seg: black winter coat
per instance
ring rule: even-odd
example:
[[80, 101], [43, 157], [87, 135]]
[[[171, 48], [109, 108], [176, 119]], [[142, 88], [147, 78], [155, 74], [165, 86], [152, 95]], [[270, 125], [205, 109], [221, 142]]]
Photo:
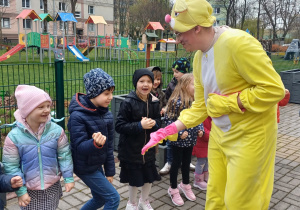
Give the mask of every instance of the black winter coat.
[[[150, 133], [158, 130], [161, 126], [161, 119], [159, 106], [159, 102], [156, 98], [152, 98], [151, 93], [146, 103], [137, 96], [136, 92], [132, 91], [125, 99], [125, 100], [121, 103], [115, 127], [116, 131], [120, 134], [118, 149], [118, 156], [119, 160], [124, 162], [131, 163], [143, 164], [151, 161], [155, 161], [155, 146], [147, 151], [143, 157], [141, 154], [141, 150], [143, 146], [147, 144], [150, 139]], [[151, 129], [147, 130], [143, 129], [140, 122], [143, 117], [151, 118], [156, 121], [156, 125]]]
[[[104, 165], [105, 176], [115, 176], [115, 167], [113, 151], [113, 135], [114, 131], [113, 122], [113, 115], [107, 108], [99, 107], [97, 108], [84, 94], [76, 93], [72, 99], [69, 108], [70, 117], [68, 123], [68, 129], [70, 133], [71, 146], [74, 168], [74, 172], [77, 174], [86, 174], [93, 173], [103, 165]], [[92, 135], [97, 132], [100, 132], [107, 137], [105, 143], [102, 148], [95, 147]]]
[[171, 81], [169, 83], [166, 89], [165, 93], [165, 97], [167, 101], [168, 101], [174, 90], [178, 82], [177, 81], [174, 76]]

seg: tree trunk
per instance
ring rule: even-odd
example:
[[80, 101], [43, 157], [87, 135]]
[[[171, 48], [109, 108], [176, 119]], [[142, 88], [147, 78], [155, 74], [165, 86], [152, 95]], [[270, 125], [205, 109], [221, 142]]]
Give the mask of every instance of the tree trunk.
[[255, 38], [259, 39], [260, 25], [260, 14], [261, 0], [259, 0], [258, 4], [258, 8], [257, 23], [257, 37]]
[[[48, 13], [48, 7], [47, 0], [43, 0], [44, 8], [44, 13]], [[43, 21], [44, 23], [43, 32], [46, 33], [47, 33], [47, 28], [48, 22], [47, 21]]]

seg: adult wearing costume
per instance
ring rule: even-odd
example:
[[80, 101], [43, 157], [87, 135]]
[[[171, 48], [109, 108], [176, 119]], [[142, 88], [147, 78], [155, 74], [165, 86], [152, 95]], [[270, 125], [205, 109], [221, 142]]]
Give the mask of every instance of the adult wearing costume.
[[142, 155], [151, 147], [164, 138], [173, 139], [171, 135], [185, 128], [191, 128], [204, 121], [209, 116], [213, 118], [208, 149], [209, 172], [210, 176], [207, 189], [206, 204], [206, 210], [232, 209], [238, 210], [268, 209], [273, 188], [275, 155], [277, 134], [276, 112], [277, 104], [284, 96], [284, 87], [280, 77], [273, 68], [271, 61], [266, 54], [261, 45], [255, 38], [245, 32], [225, 26], [217, 27], [212, 27], [216, 17], [211, 16], [213, 7], [205, 0], [177, 0], [174, 5], [171, 16], [166, 16], [166, 20], [177, 33], [177, 42], [182, 44], [187, 51], [197, 50], [194, 59], [193, 68], [195, 91], [195, 100], [191, 108], [182, 111], [176, 122], [151, 134], [151, 139], [142, 151]]

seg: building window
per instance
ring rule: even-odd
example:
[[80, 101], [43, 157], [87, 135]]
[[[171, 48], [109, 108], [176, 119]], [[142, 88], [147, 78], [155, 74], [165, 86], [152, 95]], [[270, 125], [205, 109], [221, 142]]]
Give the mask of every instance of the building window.
[[44, 10], [44, 1], [42, 0], [40, 0], [40, 9], [43, 10]]
[[220, 14], [220, 8], [214, 8], [214, 13], [216, 14]]
[[88, 26], [88, 31], [95, 31], [95, 24], [91, 23], [89, 23]]
[[9, 6], [9, 0], [0, 0], [0, 6]]
[[2, 28], [10, 28], [10, 18], [2, 18]]
[[22, 0], [22, 7], [25, 8], [30, 8], [30, 0]]
[[77, 11], [75, 11], [75, 17], [77, 18], [81, 18], [81, 12]]
[[60, 30], [64, 30], [64, 23], [65, 22], [61, 21], [59, 23], [59, 28]]
[[59, 11], [66, 11], [66, 4], [63, 2], [59, 2]]
[[31, 29], [31, 19], [23, 19], [23, 29]]
[[215, 26], [219, 26], [220, 21], [219, 20], [215, 20], [217, 21], [213, 24]]
[[94, 6], [90, 6], [89, 4], [88, 9], [88, 13], [90, 14], [94, 14]]

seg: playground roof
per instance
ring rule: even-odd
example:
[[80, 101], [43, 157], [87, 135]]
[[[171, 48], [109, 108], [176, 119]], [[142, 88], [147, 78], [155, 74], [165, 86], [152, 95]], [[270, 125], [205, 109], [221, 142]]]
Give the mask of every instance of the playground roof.
[[99, 24], [97, 23], [107, 24], [104, 18], [102, 17], [104, 16], [89, 16], [86, 22], [85, 23], [85, 24], [90, 23]]
[[[53, 21], [53, 19], [49, 13], [41, 13], [43, 14], [39, 14], [39, 17], [42, 19], [39, 21], [42, 21], [46, 20], [48, 22]], [[33, 20], [35, 21], [39, 20], [37, 19]]]
[[65, 21], [77, 22], [77, 21], [74, 16], [73, 13], [57, 13], [57, 14], [54, 21], [60, 21], [67, 22]]
[[173, 38], [169, 38], [167, 39], [163, 39], [159, 40], [159, 42], [166, 43], [171, 43], [176, 44], [176, 40], [173, 39]]
[[147, 26], [145, 27], [145, 31], [147, 29], [156, 30], [161, 29], [159, 30], [164, 30], [164, 29], [160, 23], [161, 22], [149, 22]]
[[15, 18], [17, 19], [22, 18], [20, 19], [25, 19], [29, 17], [33, 20], [36, 19], [41, 19], [34, 10], [30, 9], [25, 9]]

